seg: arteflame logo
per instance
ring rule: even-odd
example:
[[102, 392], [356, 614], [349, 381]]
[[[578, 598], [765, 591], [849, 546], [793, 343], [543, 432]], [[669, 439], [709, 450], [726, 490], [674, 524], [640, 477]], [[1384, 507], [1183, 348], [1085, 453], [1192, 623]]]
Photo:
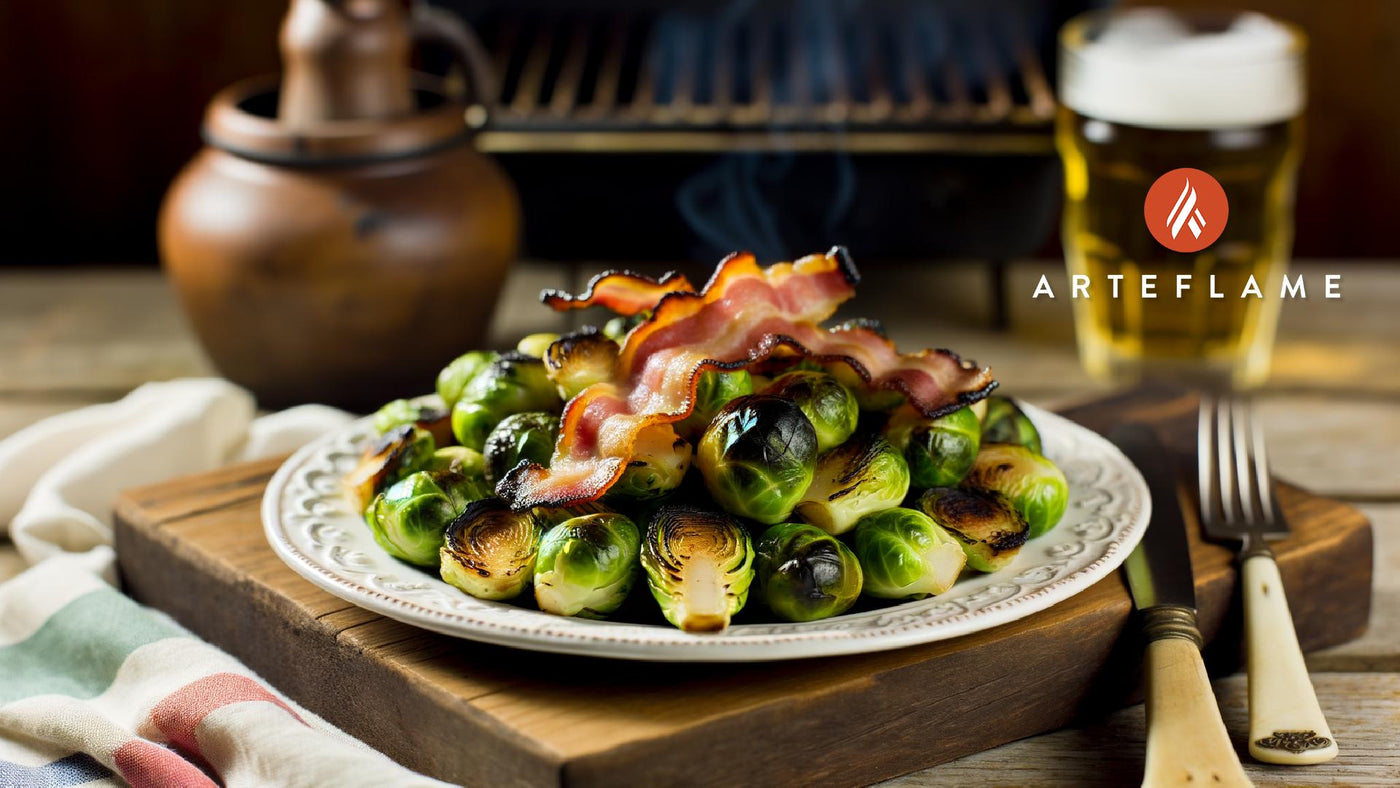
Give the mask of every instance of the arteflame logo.
[[1192, 253], [1207, 248], [1219, 238], [1228, 220], [1229, 206], [1224, 190], [1216, 179], [1202, 170], [1191, 168], [1177, 168], [1159, 177], [1149, 190], [1144, 205], [1144, 218], [1153, 237], [1166, 248], [1183, 253]]

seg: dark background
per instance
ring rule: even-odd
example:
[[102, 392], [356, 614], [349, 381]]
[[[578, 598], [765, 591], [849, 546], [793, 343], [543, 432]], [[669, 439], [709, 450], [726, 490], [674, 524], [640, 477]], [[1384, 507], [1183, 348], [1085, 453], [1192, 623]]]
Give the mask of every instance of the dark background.
[[[199, 124], [204, 105], [214, 92], [239, 78], [278, 70], [276, 39], [285, 0], [5, 0], [0, 3], [0, 146], [5, 163], [0, 199], [0, 265], [155, 263], [155, 214], [166, 185], [199, 145]], [[1392, 206], [1400, 201], [1400, 38], [1400, 3], [1384, 0], [1346, 0], [1324, 3], [1301, 0], [1255, 0], [1238, 4], [1302, 24], [1311, 39], [1307, 144], [1298, 197], [1296, 254], [1301, 257], [1400, 257], [1400, 235], [1393, 230]], [[1173, 0], [1169, 5], [1206, 6], [1218, 4]], [[1045, 253], [1059, 254], [1049, 241]]]

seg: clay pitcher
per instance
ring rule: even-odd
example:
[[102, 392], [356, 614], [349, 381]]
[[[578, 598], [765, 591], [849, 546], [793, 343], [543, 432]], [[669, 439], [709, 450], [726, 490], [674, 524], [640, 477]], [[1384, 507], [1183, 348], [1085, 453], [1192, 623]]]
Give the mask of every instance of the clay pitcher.
[[[266, 408], [313, 400], [367, 410], [388, 399], [430, 391], [436, 371], [459, 353], [482, 345], [502, 282], [519, 244], [519, 206], [513, 187], [496, 164], [473, 149], [467, 116], [482, 121], [493, 96], [478, 44], [456, 20], [425, 7], [410, 16], [398, 0], [293, 0], [281, 35], [285, 77], [237, 83], [214, 98], [203, 122], [207, 144], [176, 178], [162, 206], [158, 231], [162, 262], [204, 347], [222, 375], [253, 390]], [[427, 37], [451, 44], [465, 69], [466, 95], [450, 95], [441, 83], [408, 70], [412, 39]]]

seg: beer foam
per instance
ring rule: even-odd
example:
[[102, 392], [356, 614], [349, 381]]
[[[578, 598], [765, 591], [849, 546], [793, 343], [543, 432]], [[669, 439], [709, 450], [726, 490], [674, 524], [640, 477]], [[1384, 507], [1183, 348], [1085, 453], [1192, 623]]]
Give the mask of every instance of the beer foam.
[[1239, 14], [1228, 27], [1217, 32], [1195, 32], [1180, 17], [1156, 8], [1111, 13], [1095, 32], [1093, 19], [1069, 25], [1062, 39], [1060, 77], [1062, 102], [1079, 114], [1116, 123], [1166, 129], [1197, 129], [1262, 125], [1282, 121], [1301, 113], [1305, 100], [1302, 48], [1297, 35], [1288, 26], [1253, 11]]

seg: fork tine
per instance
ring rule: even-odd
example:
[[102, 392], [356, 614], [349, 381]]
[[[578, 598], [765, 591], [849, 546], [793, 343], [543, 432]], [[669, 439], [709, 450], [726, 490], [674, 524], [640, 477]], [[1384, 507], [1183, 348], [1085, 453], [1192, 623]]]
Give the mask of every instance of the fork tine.
[[1217, 477], [1219, 481], [1222, 518], [1224, 524], [1233, 526], [1237, 519], [1235, 515], [1235, 479], [1231, 429], [1230, 406], [1228, 399], [1223, 398], [1217, 403], [1215, 424]]
[[1213, 439], [1215, 401], [1207, 395], [1202, 395], [1200, 403], [1198, 422], [1197, 461], [1198, 469], [1198, 492], [1203, 523], [1208, 527], [1213, 526], [1216, 521], [1217, 504], [1216, 489], [1214, 478], [1216, 472]]
[[1256, 481], [1263, 518], [1272, 528], [1278, 523], [1275, 496], [1275, 490], [1268, 461], [1262, 423], [1255, 416], [1256, 410], [1250, 409], [1250, 434]]
[[1255, 505], [1255, 479], [1252, 473], [1250, 452], [1252, 444], [1249, 437], [1250, 424], [1251, 420], [1248, 405], [1241, 400], [1235, 399], [1231, 401], [1232, 437], [1234, 453], [1234, 468], [1237, 476], [1238, 496], [1242, 518], [1245, 523], [1257, 522], [1258, 518]]

